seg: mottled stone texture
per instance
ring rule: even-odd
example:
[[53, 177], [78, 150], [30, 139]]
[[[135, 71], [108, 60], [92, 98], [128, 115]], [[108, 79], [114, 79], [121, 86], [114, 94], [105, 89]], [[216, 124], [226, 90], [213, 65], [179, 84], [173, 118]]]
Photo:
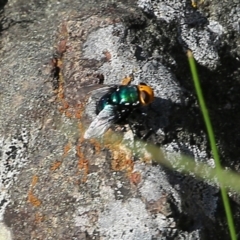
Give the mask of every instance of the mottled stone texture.
[[[223, 165], [239, 171], [240, 137], [239, 128], [240, 110], [240, 25], [239, 20], [240, 6], [239, 1], [174, 1], [170, 0], [108, 1], [87, 1], [67, 0], [57, 1], [13, 0], [0, 2], [0, 132], [1, 136], [0, 183], [0, 238], [17, 239], [147, 239], [229, 239], [229, 234], [218, 188], [215, 184], [196, 178], [194, 174], [186, 175], [177, 171], [178, 160], [182, 153], [192, 157], [196, 163], [203, 162], [214, 167], [201, 114], [196, 99], [185, 51], [191, 49], [197, 62], [199, 75], [213, 123]], [[133, 85], [143, 81], [154, 88], [156, 98], [150, 107], [143, 109], [149, 117], [132, 116], [130, 120], [146, 127], [113, 126], [101, 140], [83, 140], [84, 130], [96, 115], [91, 111], [94, 106], [86, 87], [90, 84], [120, 84], [122, 79], [130, 74], [134, 76]], [[239, 230], [239, 196], [233, 192], [231, 200], [236, 226]], [[155, 164], [158, 159], [166, 160], [175, 170], [168, 169], [161, 164]], [[142, 142], [137, 141], [137, 136], [146, 136]], [[156, 147], [153, 154], [149, 144]]]

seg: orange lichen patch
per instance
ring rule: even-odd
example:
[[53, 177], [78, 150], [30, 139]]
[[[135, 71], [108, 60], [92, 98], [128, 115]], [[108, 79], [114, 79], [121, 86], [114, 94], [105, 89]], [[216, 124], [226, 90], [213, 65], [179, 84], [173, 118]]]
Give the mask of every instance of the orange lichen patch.
[[85, 157], [83, 152], [81, 150], [81, 144], [79, 147], [79, 144], [76, 148], [78, 159], [79, 157], [78, 164], [78, 169], [83, 172], [83, 177], [82, 181], [85, 182], [86, 182], [87, 178], [87, 175], [89, 171], [89, 165], [88, 161]]
[[68, 110], [66, 111], [65, 112], [66, 117], [71, 118], [81, 119], [84, 109], [84, 104], [82, 103], [78, 104], [77, 104]]
[[65, 157], [67, 155], [71, 148], [71, 144], [69, 141], [64, 147], [64, 152], [63, 157]]
[[50, 168], [51, 171], [54, 171], [60, 167], [62, 163], [61, 161], [55, 161]]
[[30, 202], [33, 206], [37, 207], [40, 206], [41, 202], [38, 198], [34, 196], [33, 191], [34, 186], [35, 186], [38, 181], [39, 177], [38, 179], [38, 176], [34, 175], [31, 182], [30, 190], [28, 192], [28, 202]]
[[81, 136], [79, 140], [78, 139], [80, 145], [83, 141], [84, 142], [83, 134], [85, 130], [85, 128], [81, 122], [79, 122], [78, 126], [79, 128], [79, 132], [80, 130]]
[[73, 117], [73, 115], [71, 111], [66, 111], [64, 112], [66, 117], [71, 118]]
[[58, 78], [59, 84], [57, 91], [56, 89], [57, 97], [58, 101], [60, 101], [62, 106], [60, 110], [64, 110], [68, 108], [69, 106], [69, 104], [65, 101], [64, 96], [64, 84], [63, 77], [61, 71], [63, 63], [61, 59], [56, 59], [57, 63], [56, 66], [60, 69], [59, 76], [59, 80]]
[[64, 23], [60, 26], [59, 33], [59, 41], [56, 47], [56, 52], [58, 57], [53, 60], [54, 67], [58, 69], [58, 74], [57, 78], [58, 82], [58, 88], [56, 91], [58, 100], [61, 102], [62, 106], [63, 107], [59, 110], [63, 111], [68, 108], [68, 104], [67, 103], [64, 99], [64, 82], [62, 74], [63, 63], [62, 58], [67, 49], [67, 42], [68, 32], [66, 23]]
[[32, 187], [34, 187], [38, 181], [39, 177], [35, 175], [34, 175], [32, 179], [31, 186]]
[[129, 177], [130, 181], [131, 182], [135, 185], [138, 185], [140, 183], [141, 179], [141, 174], [138, 172], [134, 172], [132, 173], [131, 173]]
[[129, 76], [122, 79], [121, 84], [122, 85], [129, 85], [133, 80], [133, 74], [129, 75]]
[[108, 51], [104, 51], [103, 54], [105, 55], [106, 61], [110, 61], [111, 59], [111, 53]]
[[75, 117], [75, 111], [76, 113], [75, 109], [71, 108], [70, 109], [69, 103], [65, 100], [64, 95], [64, 86], [63, 82], [60, 82], [59, 84], [59, 88], [57, 90], [57, 98], [60, 103], [60, 107], [58, 109], [63, 115], [64, 113], [66, 117], [71, 118]]
[[84, 109], [83, 104], [78, 104], [76, 107], [75, 114], [75, 118], [79, 119], [83, 116], [82, 115]]
[[64, 99], [64, 89], [63, 84], [64, 86], [63, 82], [60, 82], [59, 84], [59, 88], [57, 90], [57, 98], [60, 100]]
[[91, 138], [90, 143], [94, 146], [96, 153], [100, 153], [102, 147], [101, 146], [100, 142], [94, 139], [92, 139]]
[[79, 126], [80, 138], [78, 140], [79, 145], [80, 145], [86, 141], [87, 140], [83, 137], [85, 132], [87, 128], [86, 124], [85, 123], [81, 121], [80, 123], [79, 121], [78, 128]]
[[35, 221], [34, 219], [35, 223], [39, 223], [44, 221], [44, 217], [43, 214], [40, 213], [36, 213], [35, 216]]
[[[104, 147], [110, 150], [112, 154], [113, 159], [111, 163], [111, 166], [114, 171], [126, 171], [128, 175], [129, 174], [132, 173], [133, 168], [134, 164], [132, 158], [132, 151], [122, 144], [123, 138], [122, 134], [117, 134], [110, 129], [104, 134], [103, 139], [103, 141]], [[101, 150], [102, 146], [96, 141], [90, 140], [91, 143], [95, 146], [99, 146], [99, 151]]]
[[63, 83], [60, 83], [59, 85], [57, 97], [59, 102], [61, 103], [61, 105], [58, 109], [63, 115], [64, 113], [66, 117], [70, 118], [74, 117], [74, 111], [73, 109], [69, 109], [69, 104], [64, 98], [64, 88]]
[[56, 91], [57, 96], [57, 100], [60, 104], [58, 110], [68, 118], [75, 118], [80, 119], [84, 110], [84, 104], [78, 104], [74, 106], [70, 105], [66, 99], [65, 100], [64, 87], [64, 81], [60, 71], [59, 78], [59, 83], [58, 88]]
[[30, 191], [28, 193], [28, 202], [30, 202], [33, 206], [37, 207], [41, 205], [41, 201], [35, 196], [34, 197], [33, 191], [31, 188]]
[[133, 160], [132, 160], [130, 155], [129, 157], [129, 154], [120, 149], [116, 150], [118, 151], [114, 150], [112, 153], [113, 157], [112, 163], [111, 161], [111, 166], [114, 171], [121, 171], [125, 170], [128, 174], [131, 174], [133, 170], [134, 164]]
[[69, 106], [68, 102], [63, 99], [62, 102], [62, 109], [66, 110], [67, 108], [68, 110]]

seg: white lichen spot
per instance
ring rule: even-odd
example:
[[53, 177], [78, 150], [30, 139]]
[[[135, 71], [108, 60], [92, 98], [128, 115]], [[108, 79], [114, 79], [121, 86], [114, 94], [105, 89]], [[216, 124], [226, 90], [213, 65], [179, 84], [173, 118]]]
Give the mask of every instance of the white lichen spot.
[[0, 209], [0, 220], [4, 219], [3, 218], [4, 211], [10, 199], [8, 191], [12, 185], [16, 180], [19, 173], [22, 168], [27, 162], [27, 146], [29, 141], [28, 136], [26, 129], [22, 129], [21, 132], [14, 137], [2, 138], [0, 142], [1, 155], [0, 168], [0, 204], [1, 202]]
[[10, 229], [2, 222], [0, 222], [0, 240], [12, 240], [12, 235]]

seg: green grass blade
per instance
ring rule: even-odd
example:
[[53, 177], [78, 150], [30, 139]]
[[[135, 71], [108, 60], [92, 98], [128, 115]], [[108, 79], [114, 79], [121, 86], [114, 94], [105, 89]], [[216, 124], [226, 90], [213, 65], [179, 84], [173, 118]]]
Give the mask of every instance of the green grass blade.
[[219, 180], [221, 193], [224, 206], [231, 238], [232, 240], [236, 240], [236, 233], [232, 214], [230, 206], [229, 200], [226, 189], [223, 185], [222, 182], [222, 174], [221, 176], [222, 169], [219, 157], [218, 150], [216, 146], [215, 136], [214, 135], [212, 125], [209, 116], [202, 92], [200, 84], [194, 59], [192, 54], [191, 51], [188, 51], [188, 56], [189, 62], [196, 91], [199, 103], [203, 116], [206, 125], [207, 133], [209, 138], [210, 144], [214, 159], [216, 168], [216, 172], [218, 180]]

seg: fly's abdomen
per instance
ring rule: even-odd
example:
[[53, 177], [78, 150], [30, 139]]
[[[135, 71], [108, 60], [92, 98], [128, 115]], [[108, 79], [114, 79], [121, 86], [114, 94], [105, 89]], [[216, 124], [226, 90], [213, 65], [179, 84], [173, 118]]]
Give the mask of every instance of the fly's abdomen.
[[137, 105], [139, 102], [139, 97], [138, 90], [136, 86], [119, 86], [117, 90], [111, 94], [111, 100], [112, 104], [121, 105]]
[[119, 106], [120, 108], [124, 106], [137, 106], [135, 105], [139, 104], [139, 95], [138, 90], [136, 86], [119, 86], [115, 89], [113, 89], [108, 93], [106, 94], [98, 101], [97, 106], [97, 114], [101, 111], [108, 105], [112, 105]]

